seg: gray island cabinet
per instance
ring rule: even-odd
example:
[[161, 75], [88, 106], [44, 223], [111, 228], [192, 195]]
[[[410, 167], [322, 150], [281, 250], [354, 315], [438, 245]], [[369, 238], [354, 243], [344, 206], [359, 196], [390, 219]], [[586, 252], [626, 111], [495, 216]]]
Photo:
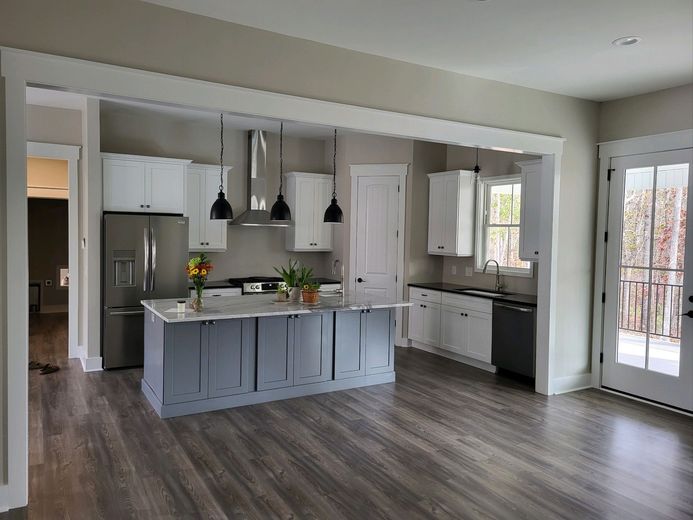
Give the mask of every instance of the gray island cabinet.
[[274, 305], [265, 297], [217, 297], [202, 313], [188, 312], [177, 314], [174, 300], [145, 301], [145, 360], [142, 390], [158, 414], [164, 418], [395, 381], [394, 342], [396, 308], [408, 305], [404, 302], [395, 303], [364, 301], [344, 296], [325, 297], [319, 306], [308, 308], [299, 304]]

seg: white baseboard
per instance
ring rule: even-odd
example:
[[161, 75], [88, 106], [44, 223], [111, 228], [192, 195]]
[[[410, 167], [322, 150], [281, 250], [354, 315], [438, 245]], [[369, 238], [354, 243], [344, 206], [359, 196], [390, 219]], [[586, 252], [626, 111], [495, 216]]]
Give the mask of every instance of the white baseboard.
[[93, 372], [102, 370], [102, 357], [93, 357], [89, 358], [84, 356], [80, 356], [80, 358], [84, 372]]
[[41, 306], [40, 313], [41, 314], [64, 313], [68, 313], [69, 309], [68, 304], [62, 305], [45, 305]]
[[590, 373], [585, 374], [579, 374], [577, 375], [554, 378], [551, 383], [552, 387], [552, 394], [559, 394], [566, 393], [593, 387], [592, 386], [592, 377]]
[[8, 485], [0, 485], [0, 513], [6, 512], [9, 510], [8, 497]]
[[493, 373], [497, 371], [496, 366], [471, 358], [443, 349], [417, 342], [418, 341], [411, 340], [411, 346], [418, 349], [431, 353], [459, 362]]

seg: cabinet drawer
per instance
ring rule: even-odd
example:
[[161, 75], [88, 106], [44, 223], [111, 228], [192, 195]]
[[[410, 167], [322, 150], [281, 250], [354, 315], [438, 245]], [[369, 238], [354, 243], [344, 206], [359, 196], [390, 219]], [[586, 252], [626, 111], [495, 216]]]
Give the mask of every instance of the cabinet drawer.
[[442, 293], [439, 291], [424, 289], [416, 287], [409, 287], [409, 298], [417, 300], [441, 304], [441, 299]]
[[467, 296], [445, 293], [442, 297], [442, 305], [449, 306], [458, 307], [484, 313], [492, 313], [492, 299], [482, 298]]

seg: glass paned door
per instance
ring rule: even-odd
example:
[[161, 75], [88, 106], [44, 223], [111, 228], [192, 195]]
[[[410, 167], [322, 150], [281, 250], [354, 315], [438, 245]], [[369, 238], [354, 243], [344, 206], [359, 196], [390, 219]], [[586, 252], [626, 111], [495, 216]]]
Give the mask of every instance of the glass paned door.
[[693, 197], [688, 198], [692, 182], [690, 169], [693, 157], [690, 149], [625, 157], [612, 160], [612, 176], [610, 185], [605, 307], [603, 385], [649, 399], [689, 410], [693, 408], [693, 318], [685, 314], [693, 308], [693, 251], [687, 231], [693, 208]]

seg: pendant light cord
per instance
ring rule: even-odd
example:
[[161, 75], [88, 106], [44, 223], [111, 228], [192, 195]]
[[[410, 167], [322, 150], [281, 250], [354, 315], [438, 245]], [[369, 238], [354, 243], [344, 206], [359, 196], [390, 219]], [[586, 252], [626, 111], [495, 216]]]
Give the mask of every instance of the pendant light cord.
[[280, 124], [280, 140], [279, 144], [280, 148], [280, 178], [279, 195], [282, 195], [283, 187], [283, 120]]
[[221, 127], [220, 136], [220, 184], [219, 189], [220, 187], [220, 192], [223, 192], [223, 165], [224, 143], [224, 133], [223, 116], [223, 112], [220, 115], [220, 129]]
[[336, 200], [336, 165], [337, 143], [337, 130], [335, 127], [334, 134], [334, 138], [333, 161], [333, 189], [332, 198]]

